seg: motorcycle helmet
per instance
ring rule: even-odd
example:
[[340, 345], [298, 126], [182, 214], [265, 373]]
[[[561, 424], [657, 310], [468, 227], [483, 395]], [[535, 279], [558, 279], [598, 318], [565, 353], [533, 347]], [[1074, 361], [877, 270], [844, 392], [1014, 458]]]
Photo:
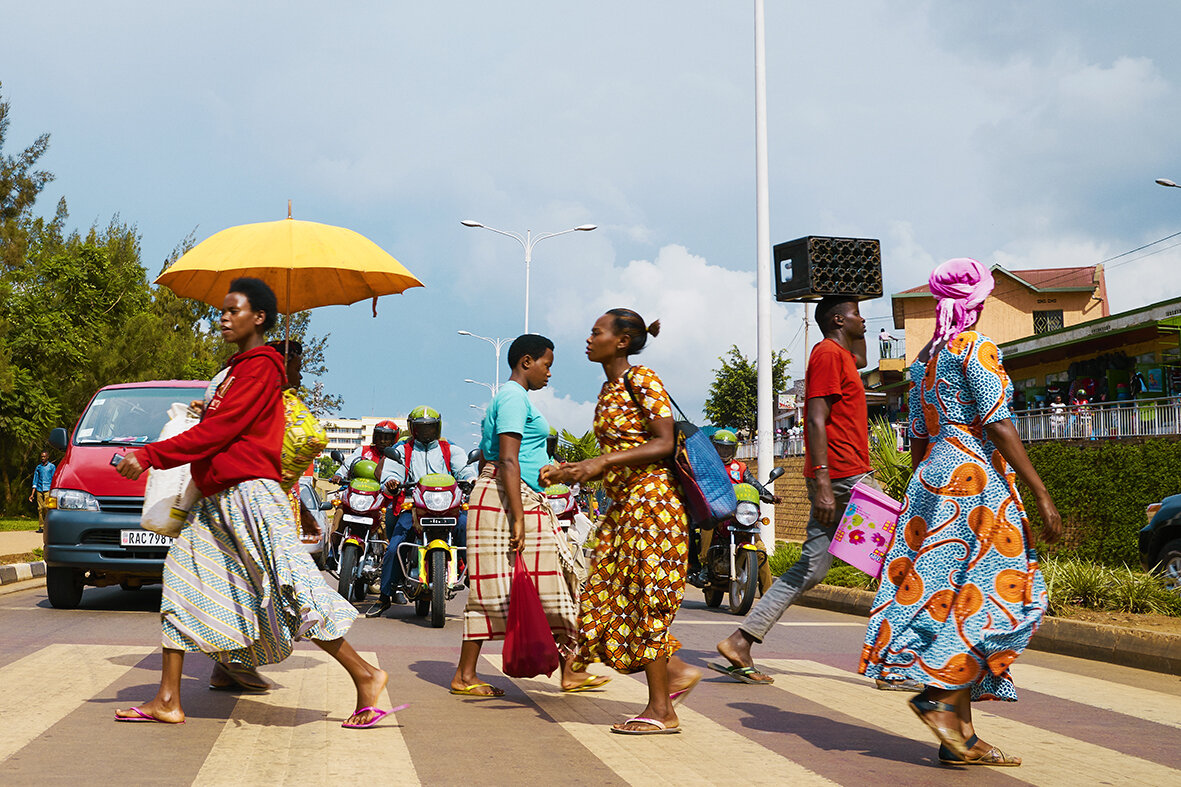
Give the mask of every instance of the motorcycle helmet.
[[376, 480], [376, 474], [377, 464], [370, 460], [360, 460], [355, 462], [352, 468], [351, 474], [353, 478], [364, 478], [372, 480]]
[[738, 444], [738, 440], [736, 434], [730, 430], [722, 429], [714, 433], [711, 440], [723, 462], [727, 463], [733, 460], [735, 456]]
[[547, 439], [547, 455], [550, 457], [556, 458], [559, 438], [558, 437], [558, 432], [555, 428], [551, 427]]
[[396, 443], [400, 433], [400, 429], [394, 421], [388, 419], [379, 422], [373, 427], [372, 443], [374, 448], [379, 451], [385, 448], [392, 446]]
[[438, 411], [426, 406], [419, 406], [410, 412], [407, 421], [409, 430], [415, 441], [427, 446], [441, 438], [441, 417]]

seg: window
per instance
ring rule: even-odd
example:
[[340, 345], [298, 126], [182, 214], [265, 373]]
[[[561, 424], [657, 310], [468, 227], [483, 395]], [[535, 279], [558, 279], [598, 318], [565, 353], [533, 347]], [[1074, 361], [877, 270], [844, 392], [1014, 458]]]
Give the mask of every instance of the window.
[[1062, 329], [1063, 327], [1063, 310], [1049, 310], [1045, 311], [1033, 311], [1033, 328], [1035, 336]]

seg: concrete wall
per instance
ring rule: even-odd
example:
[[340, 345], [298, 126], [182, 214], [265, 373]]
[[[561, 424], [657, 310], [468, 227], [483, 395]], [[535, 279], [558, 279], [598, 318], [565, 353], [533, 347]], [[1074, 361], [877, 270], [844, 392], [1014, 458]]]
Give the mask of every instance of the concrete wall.
[[[775, 459], [775, 467], [784, 467], [785, 473], [775, 483], [773, 489], [783, 500], [776, 508], [776, 540], [799, 542], [804, 540], [810, 506], [803, 474], [804, 457], [800, 456]], [[757, 461], [751, 459], [747, 463], [751, 473], [762, 482], [766, 474], [758, 471]]]

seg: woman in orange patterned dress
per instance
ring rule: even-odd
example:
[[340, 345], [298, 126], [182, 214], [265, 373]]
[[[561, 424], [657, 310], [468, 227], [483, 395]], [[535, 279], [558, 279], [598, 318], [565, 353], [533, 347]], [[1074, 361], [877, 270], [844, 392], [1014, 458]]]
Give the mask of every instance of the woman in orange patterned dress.
[[659, 320], [648, 327], [634, 310], [612, 309], [597, 320], [587, 341], [587, 359], [602, 365], [607, 379], [600, 392], [593, 426], [603, 452], [599, 457], [543, 470], [542, 484], [585, 482], [602, 477], [611, 505], [599, 527], [595, 559], [581, 604], [579, 642], [574, 669], [598, 660], [623, 673], [645, 672], [649, 690], [648, 705], [634, 717], [611, 728], [614, 733], [640, 735], [680, 732], [675, 707], [701, 679], [701, 673], [674, 655], [680, 645], [669, 630], [683, 596], [687, 566], [688, 534], [686, 515], [667, 462], [676, 447], [670, 399], [658, 375], [643, 365], [632, 366], [628, 357], [642, 351], [648, 336], [659, 334]]

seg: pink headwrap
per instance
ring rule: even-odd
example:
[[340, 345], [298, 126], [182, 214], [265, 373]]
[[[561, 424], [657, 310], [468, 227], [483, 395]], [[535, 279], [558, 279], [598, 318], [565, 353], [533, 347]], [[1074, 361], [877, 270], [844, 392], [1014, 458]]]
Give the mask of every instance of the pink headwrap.
[[932, 273], [929, 279], [929, 289], [936, 298], [936, 325], [933, 341], [937, 344], [950, 341], [957, 335], [974, 324], [978, 320], [984, 301], [994, 288], [994, 279], [990, 271], [977, 260], [969, 258], [953, 258], [939, 265]]

